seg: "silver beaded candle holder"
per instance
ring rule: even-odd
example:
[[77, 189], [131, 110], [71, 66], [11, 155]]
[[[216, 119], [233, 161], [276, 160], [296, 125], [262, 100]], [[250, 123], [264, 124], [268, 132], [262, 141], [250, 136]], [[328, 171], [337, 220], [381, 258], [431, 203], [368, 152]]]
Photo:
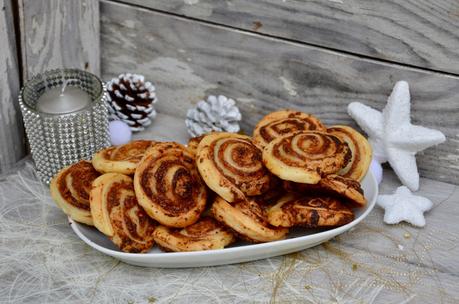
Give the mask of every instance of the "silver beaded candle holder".
[[[47, 71], [32, 78], [22, 89], [19, 96], [19, 102], [33, 159], [35, 163], [39, 177], [44, 183], [49, 183], [52, 177], [62, 168], [83, 159], [90, 159], [95, 152], [109, 145], [108, 122], [108, 110], [106, 106], [107, 95], [105, 85], [98, 77], [88, 72], [76, 69], [64, 69]], [[89, 96], [86, 104], [82, 104], [80, 108], [68, 111], [50, 109], [45, 111], [39, 105], [44, 96], [59, 88], [63, 88], [61, 96], [65, 96], [64, 90], [66, 86], [69, 91], [77, 91], [81, 90], [84, 95]], [[61, 106], [57, 98], [57, 108]]]

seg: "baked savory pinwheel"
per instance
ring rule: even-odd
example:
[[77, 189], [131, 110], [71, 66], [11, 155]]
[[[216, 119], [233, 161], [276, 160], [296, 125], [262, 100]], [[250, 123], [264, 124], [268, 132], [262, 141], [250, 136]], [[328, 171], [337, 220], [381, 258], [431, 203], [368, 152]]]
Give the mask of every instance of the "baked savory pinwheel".
[[338, 125], [337, 126], [333, 126], [327, 129], [328, 133], [338, 136], [342, 141], [346, 142], [351, 151], [351, 157], [349, 162], [344, 168], [340, 170], [338, 174], [344, 177], [351, 178], [358, 181], [362, 180], [366, 174], [370, 165], [372, 157], [372, 150], [371, 146], [365, 137], [351, 127]]
[[167, 251], [175, 251], [177, 252], [222, 249], [236, 240], [235, 236], [232, 231], [222, 224], [210, 217], [204, 217], [197, 222], [183, 229], [171, 228], [164, 226], [159, 226], [154, 233], [154, 239], [158, 245]]
[[108, 173], [112, 172], [116, 173], [120, 173], [128, 175], [134, 174], [137, 165], [143, 156], [145, 152], [155, 142], [146, 140], [136, 140], [124, 145], [109, 147], [98, 152], [93, 156], [92, 163], [95, 169], [102, 173]]
[[277, 138], [270, 142], [263, 150], [263, 162], [270, 171], [282, 179], [302, 183], [317, 184], [322, 176], [335, 173], [346, 166], [351, 156], [348, 146], [336, 136], [324, 132], [310, 131], [302, 131]]
[[286, 227], [301, 226], [311, 228], [331, 227], [340, 226], [349, 223], [354, 219], [354, 215], [351, 209], [341, 203], [338, 199], [327, 196], [301, 196], [288, 194], [283, 197], [275, 204], [267, 209], [267, 217], [270, 224], [277, 227]]
[[51, 196], [56, 203], [63, 211], [66, 214], [75, 221], [89, 225], [93, 225], [93, 222], [90, 210], [89, 195], [91, 184], [100, 174], [93, 167], [90, 161], [83, 160], [70, 166], [64, 168], [51, 180], [50, 187]]
[[144, 208], [148, 215], [163, 225], [171, 227], [185, 227], [196, 222], [205, 208], [207, 196], [207, 192], [206, 187], [200, 176], [196, 167], [194, 156], [183, 145], [172, 142], [162, 142], [154, 145], [147, 151], [137, 167], [134, 177], [134, 182], [135, 192], [140, 205]]
[[256, 146], [252, 144], [250, 137], [232, 133], [219, 132], [206, 135], [198, 145], [197, 164], [198, 168], [201, 175], [208, 187], [229, 202], [233, 202], [247, 199], [247, 196], [253, 196], [262, 194], [270, 188], [272, 176], [267, 169], [263, 166], [261, 152]]
[[291, 110], [282, 110], [273, 112], [263, 117], [257, 124], [253, 133], [253, 141], [256, 146], [262, 149], [269, 143], [276, 138], [299, 131], [309, 130], [314, 131], [326, 131], [326, 127], [321, 123], [319, 119], [312, 115], [297, 111]]
[[197, 155], [197, 152], [198, 146], [201, 141], [204, 137], [206, 135], [202, 135], [200, 136], [194, 137], [189, 140], [187, 146], [188, 150], [195, 156]]
[[214, 202], [211, 208], [211, 211], [215, 219], [225, 224], [237, 233], [239, 237], [248, 241], [255, 242], [266, 242], [283, 239], [288, 232], [288, 229], [275, 227], [269, 224], [265, 211], [260, 206], [258, 203], [252, 200], [239, 202], [232, 204], [230, 204], [220, 197], [217, 197]]
[[367, 202], [362, 188], [359, 182], [352, 179], [336, 175], [328, 175], [320, 180], [319, 183], [313, 185], [309, 184], [304, 184], [289, 182], [284, 182], [284, 187], [287, 191], [297, 193], [317, 195], [315, 194], [322, 194], [337, 197], [345, 203], [353, 207], [361, 207], [365, 206]]
[[371, 146], [361, 134], [350, 127], [338, 125], [327, 128], [316, 116], [298, 111], [282, 110], [267, 114], [256, 126], [252, 137], [229, 132], [213, 132], [189, 139], [187, 146], [174, 142], [159, 142], [147, 140], [136, 140], [124, 145], [109, 147], [94, 154], [92, 161], [81, 161], [60, 171], [51, 181], [51, 193], [58, 206], [75, 221], [94, 226], [113, 241], [123, 252], [146, 253], [156, 244], [165, 251], [181, 252], [223, 249], [239, 239], [255, 243], [275, 241], [286, 237], [291, 227], [326, 228], [341, 226], [351, 222], [355, 217], [352, 208], [365, 206], [367, 202], [360, 184], [370, 165], [372, 154]]
[[94, 180], [90, 194], [90, 198], [91, 212], [95, 227], [110, 238], [122, 251], [134, 253], [143, 253], [149, 251], [154, 244], [153, 232], [157, 225], [146, 213], [138, 203], [135, 195], [132, 177], [118, 173], [107, 173]]

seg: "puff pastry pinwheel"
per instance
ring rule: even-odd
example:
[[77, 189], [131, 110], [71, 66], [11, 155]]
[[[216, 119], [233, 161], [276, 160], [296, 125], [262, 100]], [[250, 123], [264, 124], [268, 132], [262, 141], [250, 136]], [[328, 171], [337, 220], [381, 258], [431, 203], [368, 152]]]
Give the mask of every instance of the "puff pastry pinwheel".
[[372, 150], [371, 146], [366, 138], [357, 131], [350, 127], [339, 125], [335, 125], [337, 126], [332, 126], [327, 129], [328, 133], [338, 136], [342, 140], [347, 143], [351, 151], [351, 158], [348, 164], [344, 168], [339, 171], [339, 175], [346, 177], [351, 178], [358, 181], [362, 180], [366, 174], [370, 165], [372, 158]]
[[195, 223], [182, 229], [172, 228], [164, 226], [159, 226], [154, 233], [154, 239], [158, 245], [167, 251], [181, 252], [186, 251], [196, 251], [207, 250], [222, 249], [236, 240], [235, 236], [230, 229], [210, 217], [204, 217]]
[[253, 141], [256, 146], [262, 149], [275, 138], [296, 132], [297, 131], [309, 130], [316, 131], [326, 131], [326, 127], [320, 122], [320, 120], [313, 115], [297, 111], [287, 109], [273, 112], [263, 117], [257, 124], [253, 133]]
[[269, 190], [271, 183], [272, 176], [267, 169], [263, 166], [261, 151], [251, 142], [250, 137], [233, 133], [219, 132], [206, 135], [201, 141], [198, 147], [197, 162], [198, 169], [207, 186], [229, 202], [233, 202], [247, 199], [247, 196], [252, 196], [259, 195]]
[[162, 142], [154, 145], [147, 151], [137, 167], [134, 177], [134, 184], [135, 190], [139, 203], [145, 210], [149, 216], [165, 226], [183, 228], [196, 222], [205, 208], [207, 196], [207, 192], [206, 187], [197, 170], [194, 157], [183, 145], [172, 142]]
[[325, 196], [299, 196], [291, 194], [287, 194], [278, 201], [275, 205], [271, 206], [267, 209], [267, 215], [269, 223], [277, 227], [285, 227], [302, 226], [310, 228], [331, 227], [340, 226], [349, 223], [354, 219], [354, 215], [351, 209], [344, 205], [336, 198]]
[[287, 180], [302, 183], [314, 184], [318, 183], [322, 176], [335, 173], [342, 169], [348, 163], [350, 156], [350, 151], [347, 145], [336, 136], [324, 132], [312, 131], [302, 131], [295, 133], [286, 135], [273, 140], [263, 149], [263, 161], [268, 170], [283, 180]]
[[123, 252], [142, 253], [149, 251], [154, 244], [153, 232], [157, 225], [146, 213], [138, 203], [135, 195], [132, 178], [126, 175], [118, 173], [108, 173], [100, 176], [94, 180], [90, 194], [90, 198], [91, 212], [95, 227], [110, 238]]
[[123, 145], [108, 147], [94, 154], [92, 161], [94, 168], [101, 173], [108, 173], [112, 172], [116, 173], [120, 173], [128, 175], [134, 174], [136, 168], [138, 163], [141, 159], [148, 148], [154, 144], [154, 141], [144, 140], [136, 140]]
[[96, 179], [100, 174], [93, 167], [90, 161], [83, 160], [70, 166], [64, 168], [51, 180], [50, 187], [51, 196], [56, 203], [63, 211], [66, 214], [75, 221], [89, 225], [93, 225], [93, 221], [90, 210], [89, 195], [92, 181]]
[[196, 156], [197, 155], [197, 151], [198, 147], [199, 144], [204, 137], [206, 135], [202, 135], [200, 136], [194, 137], [189, 140], [187, 146], [188, 150], [194, 155]]
[[322, 194], [334, 196], [353, 207], [361, 207], [365, 206], [367, 202], [362, 188], [359, 182], [352, 179], [337, 175], [332, 174], [321, 179], [318, 184], [312, 185], [288, 182], [284, 182], [284, 187], [287, 191], [308, 194]]
[[255, 200], [241, 201], [233, 204], [230, 204], [221, 197], [217, 197], [214, 202], [211, 208], [211, 212], [216, 219], [232, 229], [243, 239], [253, 242], [268, 242], [283, 239], [288, 232], [288, 228], [280, 228], [272, 226], [268, 223], [266, 213]]

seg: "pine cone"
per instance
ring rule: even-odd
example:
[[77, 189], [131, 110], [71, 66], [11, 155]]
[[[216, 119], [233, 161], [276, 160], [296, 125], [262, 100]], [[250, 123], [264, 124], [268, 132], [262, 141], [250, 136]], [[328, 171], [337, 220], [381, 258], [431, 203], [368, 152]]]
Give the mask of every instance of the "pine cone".
[[186, 120], [185, 122], [189, 133], [193, 137], [199, 136], [214, 131], [238, 132], [240, 128], [238, 123], [241, 119], [241, 114], [235, 103], [235, 101], [222, 95], [217, 96], [209, 96], [206, 101], [203, 100], [199, 101], [196, 107], [188, 110]]
[[121, 74], [107, 83], [108, 97], [108, 106], [110, 114], [110, 118], [114, 120], [121, 120], [128, 124], [133, 132], [144, 130], [145, 127], [151, 124], [151, 120], [157, 115], [153, 105], [157, 100], [154, 86], [149, 82], [144, 82], [144, 76], [135, 74], [125, 73], [127, 74]]

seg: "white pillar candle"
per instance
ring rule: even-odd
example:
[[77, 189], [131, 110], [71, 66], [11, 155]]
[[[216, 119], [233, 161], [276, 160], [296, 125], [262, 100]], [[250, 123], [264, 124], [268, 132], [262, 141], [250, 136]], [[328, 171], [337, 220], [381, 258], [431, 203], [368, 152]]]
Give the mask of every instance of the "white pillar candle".
[[77, 87], [69, 86], [64, 86], [61, 88], [57, 87], [46, 90], [42, 96], [40, 96], [36, 104], [36, 109], [41, 112], [52, 114], [63, 114], [75, 112], [80, 110], [84, 108], [90, 104], [91, 98], [88, 93]]

